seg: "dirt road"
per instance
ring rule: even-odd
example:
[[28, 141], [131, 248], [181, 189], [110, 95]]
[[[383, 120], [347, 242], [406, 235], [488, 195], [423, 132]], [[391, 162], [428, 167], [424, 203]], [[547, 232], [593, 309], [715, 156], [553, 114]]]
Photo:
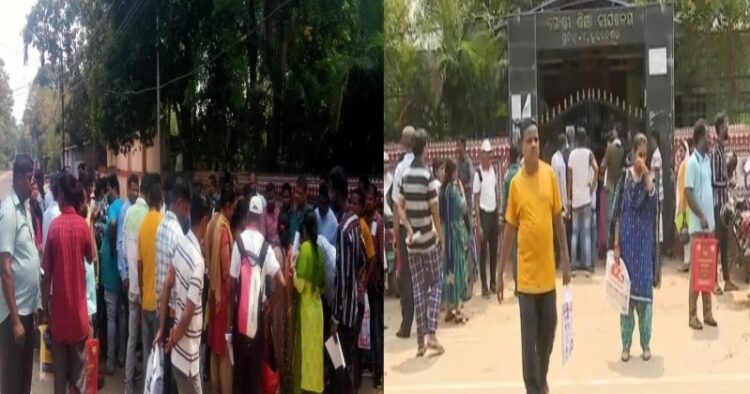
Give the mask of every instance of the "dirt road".
[[[714, 298], [714, 313], [720, 327], [694, 331], [688, 327], [688, 275], [677, 272], [675, 262], [664, 267], [663, 285], [655, 294], [651, 348], [653, 358], [647, 362], [642, 361], [637, 329], [634, 334], [630, 360], [627, 364], [620, 361], [621, 346], [618, 314], [603, 298], [603, 277], [600, 273], [589, 279], [580, 276], [572, 281], [575, 348], [566, 365], [562, 364], [560, 325], [559, 319], [550, 367], [549, 380], [551, 393], [688, 393], [733, 393], [746, 392], [750, 386], [750, 301], [746, 284], [742, 282], [742, 290]], [[405, 340], [394, 337], [401, 319], [398, 299], [386, 299], [385, 367], [387, 392], [426, 392], [525, 393], [522, 378], [519, 313], [517, 299], [507, 292], [513, 281], [506, 278], [506, 302], [500, 306], [494, 297], [488, 301], [476, 295], [465, 307], [471, 319], [465, 326], [448, 325], [442, 321], [437, 335], [446, 348], [446, 354], [436, 358], [416, 358], [416, 322], [412, 329], [412, 338]], [[561, 283], [558, 278], [558, 319], [562, 296]]]

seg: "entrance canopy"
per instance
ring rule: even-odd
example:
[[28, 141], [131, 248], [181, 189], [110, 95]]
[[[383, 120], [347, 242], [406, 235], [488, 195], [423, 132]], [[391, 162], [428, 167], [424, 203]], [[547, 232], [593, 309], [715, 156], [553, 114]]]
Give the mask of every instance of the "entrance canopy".
[[[674, 26], [674, 10], [672, 4], [635, 5], [625, 0], [552, 0], [533, 9], [507, 17], [508, 48], [508, 79], [510, 111], [509, 126], [511, 143], [519, 143], [520, 131], [517, 125], [521, 118], [534, 116], [540, 124], [542, 138], [564, 132], [566, 126], [584, 126], [592, 137], [592, 143], [599, 148], [607, 141], [600, 138], [613, 121], [624, 124], [631, 130], [659, 134], [659, 144], [663, 162], [672, 162], [671, 145], [674, 123], [674, 74], [673, 70]], [[665, 197], [664, 212], [665, 222], [674, 210], [674, 195]], [[670, 176], [663, 177], [664, 191], [673, 190]]]

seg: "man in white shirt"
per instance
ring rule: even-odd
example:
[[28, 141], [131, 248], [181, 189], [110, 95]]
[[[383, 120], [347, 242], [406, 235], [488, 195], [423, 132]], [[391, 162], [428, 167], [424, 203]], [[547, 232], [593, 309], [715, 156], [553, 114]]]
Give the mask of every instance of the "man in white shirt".
[[[389, 159], [388, 155], [385, 151], [384, 154], [384, 191], [388, 191], [393, 183], [393, 173], [390, 167]], [[386, 201], [384, 204], [384, 218], [387, 220], [392, 220], [393, 215], [393, 211], [390, 205]]]
[[[576, 147], [570, 154], [568, 161], [568, 172], [570, 179], [568, 186], [568, 192], [570, 196], [570, 211], [572, 215], [571, 259], [574, 269], [585, 269], [587, 278], [593, 272], [591, 231], [592, 215], [591, 205], [592, 201], [592, 194], [596, 186], [591, 177], [591, 169], [594, 174], [593, 180], [598, 179], [598, 167], [593, 152], [585, 146], [586, 140], [586, 133], [583, 128], [579, 128], [576, 133]], [[579, 245], [583, 253], [582, 262], [578, 258], [578, 251]]]
[[653, 146], [655, 146], [655, 149], [652, 155], [650, 166], [650, 171], [652, 178], [658, 189], [658, 215], [657, 219], [658, 223], [657, 225], [658, 229], [658, 239], [659, 243], [663, 243], [663, 229], [662, 210], [664, 197], [664, 193], [662, 179], [662, 175], [663, 165], [662, 158], [658, 144], [658, 134], [655, 130], [651, 137]]
[[[262, 316], [258, 316], [259, 323], [255, 337], [251, 339], [241, 334], [236, 334], [234, 342], [234, 370], [243, 372], [234, 375], [237, 387], [242, 387], [245, 392], [260, 392], [261, 374], [261, 364], [264, 342], [262, 324]], [[230, 275], [233, 279], [232, 289], [240, 289], [240, 281], [247, 278], [240, 278], [242, 256], [260, 256], [265, 240], [260, 231], [260, 222], [263, 209], [262, 200], [256, 196], [251, 198], [249, 205], [248, 226], [240, 235], [240, 241], [246, 250], [241, 254], [238, 241], [233, 245], [231, 257]], [[265, 295], [265, 278], [275, 278], [278, 290], [286, 287], [286, 280], [272, 249], [268, 248], [261, 266], [261, 294]], [[231, 305], [229, 310], [236, 310], [235, 305]], [[229, 294], [234, 294], [235, 290], [230, 290]]]
[[46, 242], [49, 229], [52, 220], [61, 215], [61, 211], [57, 202], [57, 196], [59, 191], [59, 187], [57, 183], [57, 176], [54, 176], [50, 182], [51, 184], [50, 191], [53, 197], [49, 203], [43, 215], [42, 230], [43, 237], [42, 244], [43, 245], [42, 250]]
[[[473, 185], [474, 203], [476, 223], [480, 224], [477, 230], [478, 243], [480, 247], [480, 277], [482, 284], [482, 295], [485, 299], [490, 297], [490, 292], [496, 293], [496, 269], [499, 237], [498, 237], [500, 196], [498, 190], [498, 176], [490, 160], [492, 148], [489, 139], [485, 139], [481, 145], [480, 164], [474, 174]], [[487, 281], [486, 260], [489, 251], [490, 268], [489, 289]]]
[[[393, 245], [395, 253], [399, 262], [398, 271], [398, 278], [402, 320], [400, 328], [395, 335], [400, 338], [409, 338], [414, 317], [414, 305], [413, 286], [411, 276], [411, 271], [408, 259], [406, 243], [407, 231], [404, 222], [405, 217], [400, 219], [398, 209], [393, 209], [394, 235], [394, 241]], [[403, 174], [411, 165], [414, 158], [411, 146], [411, 141], [415, 131], [414, 127], [410, 126], [405, 126], [402, 132], [401, 143], [406, 154], [396, 167], [394, 174], [392, 190], [392, 200], [396, 203], [399, 201], [401, 184]]]
[[[551, 159], [551, 165], [556, 176], [559, 187], [561, 191], [567, 191], [567, 168], [563, 153], [567, 142], [565, 134], [560, 133], [556, 138], [555, 143], [556, 144], [555, 148], [556, 150]], [[567, 211], [569, 202], [567, 193], [563, 192], [561, 194], [563, 209], [563, 216], [566, 217], [571, 213]]]

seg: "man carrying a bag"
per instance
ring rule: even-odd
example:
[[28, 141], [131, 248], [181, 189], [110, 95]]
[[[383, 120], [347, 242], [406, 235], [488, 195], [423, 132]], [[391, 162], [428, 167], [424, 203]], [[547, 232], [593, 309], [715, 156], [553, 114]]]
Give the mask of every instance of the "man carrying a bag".
[[[688, 228], [691, 239], [691, 251], [697, 239], [713, 232], [715, 227], [714, 217], [711, 213], [714, 205], [713, 196], [711, 166], [710, 159], [708, 155], [708, 146], [707, 133], [705, 121], [701, 119], [697, 121], [694, 127], [693, 139], [695, 150], [688, 162], [685, 184], [685, 192], [689, 208], [688, 217]], [[697, 304], [698, 292], [693, 291], [693, 284], [692, 271], [696, 269], [695, 262], [695, 255], [693, 252], [691, 260], [691, 281], [689, 291], [689, 326], [696, 330], [703, 330], [703, 325], [697, 317]], [[711, 292], [701, 292], [703, 307], [703, 314], [705, 325], [716, 327], [717, 323], [712, 314], [711, 299]]]
[[[229, 294], [238, 294], [239, 305], [230, 307], [230, 311], [236, 311], [236, 317], [234, 347], [234, 368], [239, 372], [235, 375], [235, 391], [252, 394], [261, 393], [261, 376], [264, 345], [264, 327], [262, 306], [265, 300], [265, 292], [266, 278], [276, 278], [276, 289], [286, 288], [286, 280], [273, 251], [260, 232], [260, 222], [263, 211], [262, 200], [256, 195], [250, 200], [248, 225], [235, 242], [231, 256], [230, 274], [233, 279]], [[242, 264], [248, 264], [250, 269], [243, 271]], [[234, 303], [235, 297], [230, 297], [230, 301]]]

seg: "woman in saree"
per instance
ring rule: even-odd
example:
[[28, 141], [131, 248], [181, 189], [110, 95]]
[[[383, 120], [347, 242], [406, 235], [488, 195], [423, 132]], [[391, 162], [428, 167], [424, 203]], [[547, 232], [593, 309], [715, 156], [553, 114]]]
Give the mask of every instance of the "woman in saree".
[[[292, 369], [293, 359], [294, 339], [293, 330], [294, 322], [293, 303], [295, 290], [290, 280], [285, 288], [274, 290], [271, 297], [272, 308], [271, 321], [272, 340], [274, 353], [278, 368], [282, 393], [291, 393], [293, 389]], [[281, 270], [291, 273], [292, 257], [290, 236], [288, 232], [289, 220], [287, 213], [281, 212], [278, 218], [277, 226], [279, 235], [280, 248], [275, 249], [276, 257], [281, 264]]]
[[296, 315], [295, 328], [296, 338], [294, 352], [293, 374], [294, 380], [293, 393], [322, 393], [324, 389], [323, 322], [322, 296], [325, 286], [325, 263], [323, 251], [317, 244], [316, 215], [312, 212], [308, 212], [303, 220], [300, 251], [294, 270], [293, 282], [299, 301]]
[[638, 323], [643, 360], [647, 361], [651, 358], [650, 345], [652, 322], [653, 288], [660, 286], [660, 271], [659, 260], [655, 257], [656, 245], [656, 206], [658, 197], [656, 193], [653, 180], [646, 165], [647, 143], [646, 137], [639, 133], [634, 137], [633, 154], [633, 164], [624, 170], [616, 189], [612, 226], [612, 243], [616, 265], [624, 263], [631, 282], [629, 307], [627, 315], [620, 315], [622, 349], [621, 360], [626, 363], [630, 357], [630, 350], [635, 323], [635, 313], [638, 313]]
[[463, 314], [462, 296], [465, 294], [466, 278], [465, 260], [467, 243], [467, 236], [463, 220], [464, 213], [466, 209], [465, 197], [463, 187], [456, 175], [456, 163], [447, 158], [444, 162], [443, 178], [440, 193], [439, 203], [441, 218], [444, 228], [445, 240], [443, 274], [443, 301], [447, 308], [445, 322], [455, 321], [456, 324], [463, 324], [468, 320]]

